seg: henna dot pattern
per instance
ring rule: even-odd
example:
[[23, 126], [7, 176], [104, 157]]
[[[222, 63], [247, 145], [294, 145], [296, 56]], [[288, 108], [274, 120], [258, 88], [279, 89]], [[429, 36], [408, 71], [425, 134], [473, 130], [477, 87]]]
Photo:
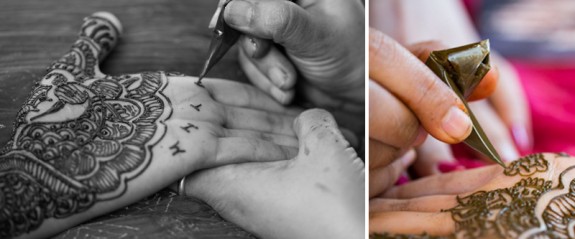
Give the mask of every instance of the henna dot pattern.
[[163, 72], [112, 76], [105, 75], [99, 71], [98, 65], [117, 43], [119, 35], [119, 27], [105, 16], [96, 14], [84, 20], [78, 39], [67, 53], [48, 68], [47, 73], [31, 92], [17, 116], [11, 141], [0, 150], [0, 238], [14, 237], [38, 228], [48, 218], [62, 219], [87, 210], [99, 201], [110, 200], [121, 196], [126, 192], [127, 182], [141, 174], [148, 166], [152, 158], [152, 148], [164, 137], [166, 130], [165, 120], [169, 118], [172, 111], [170, 103], [161, 91], [167, 86], [167, 77]]

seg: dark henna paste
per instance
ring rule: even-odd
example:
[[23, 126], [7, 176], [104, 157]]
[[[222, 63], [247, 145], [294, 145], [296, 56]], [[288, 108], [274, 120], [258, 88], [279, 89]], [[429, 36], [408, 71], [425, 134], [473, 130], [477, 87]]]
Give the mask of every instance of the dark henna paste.
[[196, 130], [200, 128], [190, 123], [187, 124], [189, 125], [180, 127], [188, 133], [192, 132], [190, 130], [190, 128], [196, 129]]
[[199, 112], [202, 105], [202, 104], [195, 105], [191, 104], [190, 106], [194, 108], [195, 110]]
[[[537, 173], [547, 172], [549, 168], [549, 163], [542, 154], [534, 154], [520, 159], [508, 165], [503, 173], [507, 176], [519, 176], [523, 177], [513, 187], [496, 189], [491, 191], [479, 191], [465, 197], [457, 197], [458, 206], [442, 211], [451, 213], [452, 218], [456, 224], [456, 232], [452, 235], [445, 237], [436, 237], [425, 235], [405, 235], [375, 234], [370, 238], [518, 238], [575, 238], [575, 193], [575, 166], [569, 167], [559, 175], [557, 187], [552, 187], [553, 182], [542, 178], [530, 177]], [[567, 157], [565, 153], [555, 155], [559, 157]]]
[[181, 149], [179, 146], [180, 141], [177, 141], [174, 145], [170, 146], [170, 149], [175, 151], [171, 154], [174, 156], [178, 154], [185, 153], [186, 151]]
[[164, 123], [172, 113], [169, 101], [162, 93], [167, 84], [167, 77], [162, 73], [144, 73], [116, 77], [103, 75], [97, 68], [98, 61], [111, 51], [119, 35], [114, 25], [106, 19], [93, 16], [85, 19], [79, 38], [68, 53], [49, 67], [47, 75], [39, 82], [17, 115], [12, 140], [0, 151], [0, 238], [9, 238], [24, 234], [40, 227], [44, 220], [51, 218], [65, 218], [87, 210], [99, 201], [114, 199], [123, 195], [126, 191], [128, 181], [135, 178], [147, 168], [152, 158], [152, 147], [164, 137], [166, 130]]

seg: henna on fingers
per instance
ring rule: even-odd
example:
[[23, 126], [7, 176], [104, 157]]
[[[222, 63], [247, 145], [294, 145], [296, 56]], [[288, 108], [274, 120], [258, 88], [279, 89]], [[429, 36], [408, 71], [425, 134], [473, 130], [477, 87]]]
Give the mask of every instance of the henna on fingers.
[[127, 182], [136, 177], [147, 168], [152, 157], [151, 148], [164, 137], [166, 129], [164, 122], [171, 114], [170, 101], [161, 93], [167, 84], [167, 77], [161, 73], [147, 73], [118, 76], [106, 76], [99, 71], [98, 64], [116, 45], [121, 29], [116, 19], [105, 13], [97, 13], [84, 20], [79, 37], [68, 53], [51, 65], [45, 77], [39, 81], [17, 115], [12, 139], [0, 154], [0, 238], [15, 237], [39, 228], [44, 221], [51, 218], [62, 219], [90, 209], [96, 202], [120, 197], [126, 192]]
[[457, 205], [452, 208], [442, 210], [442, 213], [450, 213], [455, 226], [455, 230], [452, 235], [438, 237], [425, 234], [421, 235], [402, 235], [386, 233], [380, 234], [373, 234], [370, 238], [571, 238], [575, 237], [575, 225], [573, 221], [575, 217], [575, 166], [570, 166], [568, 159], [574, 159], [562, 153], [560, 154], [535, 154], [524, 157], [509, 164], [500, 176], [504, 180], [518, 180], [512, 186], [478, 191], [466, 196], [457, 196]]

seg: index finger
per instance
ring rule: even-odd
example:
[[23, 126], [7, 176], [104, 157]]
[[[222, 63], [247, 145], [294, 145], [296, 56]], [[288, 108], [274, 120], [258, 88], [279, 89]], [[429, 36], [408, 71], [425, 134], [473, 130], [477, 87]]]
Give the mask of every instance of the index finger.
[[456, 143], [465, 139], [471, 132], [471, 120], [465, 111], [465, 107], [457, 95], [417, 58], [391, 38], [376, 30], [370, 28], [369, 53], [369, 76], [379, 84], [391, 92], [412, 110], [426, 130], [437, 139], [447, 143]]

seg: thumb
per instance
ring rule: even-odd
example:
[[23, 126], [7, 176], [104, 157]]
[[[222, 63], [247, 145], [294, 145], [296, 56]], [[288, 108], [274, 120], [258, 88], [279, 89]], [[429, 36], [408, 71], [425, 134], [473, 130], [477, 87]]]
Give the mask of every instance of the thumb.
[[300, 114], [294, 121], [294, 129], [300, 142], [299, 149], [300, 156], [307, 156], [311, 154], [321, 154], [334, 152], [333, 148], [345, 148], [349, 147], [349, 143], [345, 139], [337, 126], [336, 122], [332, 115], [326, 111], [321, 109], [311, 109], [313, 110], [308, 110]]
[[265, 39], [271, 39], [275, 42], [291, 50], [300, 48], [310, 44], [300, 44], [314, 42], [313, 39], [318, 39], [318, 35], [324, 28], [315, 27], [309, 13], [296, 4], [290, 1], [272, 1], [250, 0], [232, 0], [225, 9], [224, 16], [225, 22], [232, 27], [246, 34]]

